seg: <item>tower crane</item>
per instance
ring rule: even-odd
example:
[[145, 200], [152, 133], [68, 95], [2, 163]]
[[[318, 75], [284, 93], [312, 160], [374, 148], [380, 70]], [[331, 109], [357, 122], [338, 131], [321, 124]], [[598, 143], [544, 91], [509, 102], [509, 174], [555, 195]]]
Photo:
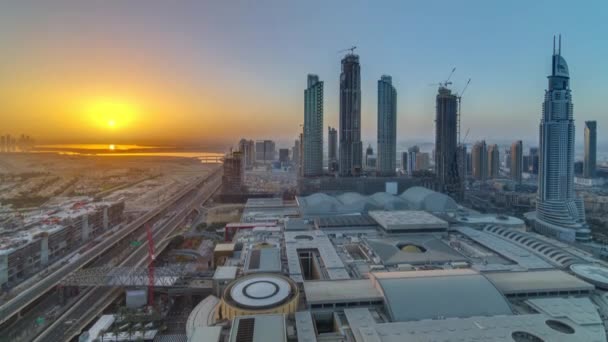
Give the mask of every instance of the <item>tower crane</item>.
[[431, 85], [429, 86], [433, 86], [446, 87], [452, 84], [452, 82], [450, 82], [450, 80], [454, 73], [456, 69], [456, 67], [454, 67], [446, 80], [442, 82], [429, 84]]
[[[461, 113], [461, 100], [464, 93], [468, 87], [471, 81], [471, 78], [469, 78], [462, 91], [457, 95], [458, 103], [458, 111], [457, 124], [458, 140], [460, 145], [462, 143], [460, 139], [460, 133]], [[468, 129], [467, 131], [467, 136], [468, 134]]]
[[353, 54], [355, 49], [358, 47], [356, 46], [351, 46], [353, 47], [349, 48], [338, 51], [338, 53], [342, 53], [348, 51], [350, 51], [350, 54]]

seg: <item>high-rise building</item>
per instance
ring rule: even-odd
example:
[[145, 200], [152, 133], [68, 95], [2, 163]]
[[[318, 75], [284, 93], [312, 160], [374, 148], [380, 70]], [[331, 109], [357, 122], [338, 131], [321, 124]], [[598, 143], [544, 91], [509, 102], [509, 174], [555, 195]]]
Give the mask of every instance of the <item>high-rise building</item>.
[[532, 173], [537, 175], [539, 171], [539, 159], [540, 159], [539, 155], [539, 151], [538, 147], [531, 147], [529, 150], [529, 163], [528, 172]]
[[510, 151], [510, 173], [511, 179], [519, 183], [523, 182], [522, 181], [523, 163], [523, 145], [521, 139], [512, 143]]
[[222, 193], [227, 194], [239, 194], [243, 192], [244, 188], [244, 169], [243, 156], [241, 152], [231, 152], [225, 156], [223, 165], [222, 184]]
[[504, 151], [503, 160], [504, 160], [504, 164], [507, 169], [510, 169], [511, 167], [511, 150], [510, 148], [506, 148]]
[[381, 176], [394, 176], [396, 168], [396, 141], [397, 93], [393, 85], [391, 76], [383, 75], [378, 82], [377, 127], [377, 174]]
[[334, 172], [338, 171], [338, 138], [337, 129], [330, 127], [328, 127], [328, 168], [330, 172]]
[[297, 167], [299, 167], [301, 163], [301, 155], [300, 153], [301, 149], [300, 145], [300, 141], [301, 140], [297, 139], [294, 141], [294, 145], [292, 148], [292, 159], [296, 166]]
[[403, 172], [406, 173], [407, 173], [408, 167], [408, 153], [409, 152], [405, 151], [401, 153], [401, 167]]
[[435, 171], [439, 185], [440, 191], [444, 192], [456, 198], [461, 198], [461, 192], [462, 186], [459, 175], [457, 148], [458, 144], [457, 137], [458, 113], [457, 96], [450, 91], [452, 90], [440, 85], [436, 98], [435, 141]]
[[6, 149], [5, 136], [0, 136], [0, 152], [6, 152]]
[[281, 148], [283, 149], [279, 149], [279, 162], [283, 163], [287, 163], [290, 161], [289, 156], [289, 149], [285, 148]]
[[260, 140], [256, 142], [255, 148], [256, 158], [257, 162], [265, 163], [269, 163], [275, 160], [276, 149], [274, 141], [270, 140]]
[[430, 168], [430, 153], [426, 153], [422, 152], [424, 153], [417, 153], [416, 156], [416, 171], [420, 171], [427, 170]]
[[552, 61], [552, 71], [548, 79], [548, 88], [545, 93], [539, 130], [540, 134], [539, 140], [540, 144], [539, 181], [537, 197], [537, 206], [535, 222], [535, 228], [540, 232], [567, 241], [581, 241], [590, 240], [591, 234], [585, 220], [584, 206], [582, 200], [576, 196], [574, 188], [574, 153], [575, 131], [571, 93], [569, 86], [569, 73], [567, 63], [561, 55], [561, 36], [559, 46], [555, 50], [555, 37]]
[[596, 158], [597, 136], [597, 125], [596, 121], [585, 121], [584, 140], [584, 167], [583, 174], [585, 178], [594, 178], [596, 174]]
[[419, 147], [417, 145], [413, 146], [408, 149], [409, 158], [407, 173], [411, 176], [413, 172], [417, 170], [417, 166], [416, 164], [417, 160], [417, 156], [420, 151]]
[[474, 143], [471, 154], [472, 156], [472, 175], [475, 179], [483, 181], [487, 179], [488, 168], [487, 155], [487, 151], [486, 144], [484, 140]]
[[244, 167], [246, 168], [250, 168], [253, 166], [255, 157], [255, 144], [253, 140], [241, 139], [239, 143], [239, 150], [242, 154], [242, 155], [244, 162]]
[[[376, 156], [374, 155], [374, 151], [370, 143], [367, 148], [366, 147], [364, 162], [365, 160], [365, 166], [367, 169], [376, 168]], [[374, 158], [373, 164], [369, 161], [370, 157], [371, 159], [373, 156], [373, 160]]]
[[488, 147], [488, 174], [487, 172], [488, 177], [494, 179], [499, 177], [500, 163], [499, 154], [499, 150], [498, 145], [494, 144]]
[[343, 177], [360, 176], [362, 169], [362, 154], [361, 129], [361, 93], [359, 56], [349, 52], [341, 61], [342, 69], [340, 77], [340, 97], [339, 110], [340, 112], [339, 125], [340, 134], [339, 139], [339, 175]]
[[304, 113], [303, 148], [304, 152], [303, 157], [303, 176], [308, 177], [321, 176], [323, 171], [323, 83], [317, 75], [308, 74], [307, 87], [304, 93]]
[[[468, 175], [468, 164], [467, 157], [468, 155], [467, 150], [467, 146], [464, 144], [459, 144], [457, 148], [457, 164], [459, 168], [458, 173], [460, 178], [463, 183], [466, 178], [467, 173]], [[464, 191], [464, 187], [463, 185], [462, 191]]]

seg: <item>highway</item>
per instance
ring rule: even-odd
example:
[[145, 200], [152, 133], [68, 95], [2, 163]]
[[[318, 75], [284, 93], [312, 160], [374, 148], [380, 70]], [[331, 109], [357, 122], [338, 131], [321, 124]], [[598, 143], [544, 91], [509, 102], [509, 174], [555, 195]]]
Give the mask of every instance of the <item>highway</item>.
[[[102, 312], [105, 307], [106, 307], [123, 292], [123, 288], [103, 287], [95, 287], [85, 295], [66, 312], [58, 318], [44, 331], [33, 341], [68, 341], [78, 335], [83, 328]], [[209, 182], [202, 187], [194, 198], [187, 204], [182, 207], [177, 213], [160, 227], [153, 232], [153, 238], [156, 243], [160, 244], [154, 247], [158, 255], [171, 241], [165, 238], [174, 232], [183, 222], [191, 211], [199, 204], [207, 201], [219, 187], [221, 184], [221, 179], [216, 173]], [[148, 255], [146, 244], [142, 244], [122, 262], [118, 266], [127, 266], [136, 267], [146, 263]]]
[[47, 276], [29, 288], [23, 291], [0, 307], [0, 324], [4, 323], [17, 314], [24, 308], [39, 298], [50, 290], [56, 285], [67, 275], [79, 269], [93, 261], [107, 252], [119, 242], [127, 237], [141, 227], [146, 223], [183, 198], [202, 184], [207, 180], [216, 177], [220, 172], [219, 168], [205, 179], [201, 179], [187, 186], [158, 207], [136, 219], [121, 230], [115, 233], [99, 243], [84, 253], [76, 260], [63, 266]]

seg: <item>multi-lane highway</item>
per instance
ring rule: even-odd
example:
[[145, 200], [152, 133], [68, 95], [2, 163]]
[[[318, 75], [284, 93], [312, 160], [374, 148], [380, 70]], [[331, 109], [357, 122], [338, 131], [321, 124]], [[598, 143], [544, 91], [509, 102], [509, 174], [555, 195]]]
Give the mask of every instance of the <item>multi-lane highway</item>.
[[[106, 307], [117, 297], [122, 293], [122, 288], [95, 287], [85, 295], [68, 310], [39, 335], [35, 341], [67, 341], [79, 334], [82, 329], [98, 315]], [[158, 254], [167, 246], [170, 241], [165, 238], [171, 234], [181, 225], [192, 210], [196, 208], [199, 204], [208, 200], [221, 184], [220, 178], [217, 174], [212, 177], [199, 189], [194, 198], [177, 210], [174, 216], [153, 231], [153, 238], [156, 244], [155, 248]], [[147, 247], [145, 244], [140, 246], [123, 261], [117, 266], [139, 266], [145, 263], [147, 259]]]

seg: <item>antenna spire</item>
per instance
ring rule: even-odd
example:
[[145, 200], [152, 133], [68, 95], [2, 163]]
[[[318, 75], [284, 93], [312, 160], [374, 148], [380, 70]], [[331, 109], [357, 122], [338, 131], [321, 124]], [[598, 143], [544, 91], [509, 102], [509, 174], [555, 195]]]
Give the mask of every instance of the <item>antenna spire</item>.
[[556, 37], [554, 34], [553, 41], [553, 55], [555, 55], [556, 51]]
[[559, 36], [559, 44], [558, 53], [561, 57], [561, 33]]

